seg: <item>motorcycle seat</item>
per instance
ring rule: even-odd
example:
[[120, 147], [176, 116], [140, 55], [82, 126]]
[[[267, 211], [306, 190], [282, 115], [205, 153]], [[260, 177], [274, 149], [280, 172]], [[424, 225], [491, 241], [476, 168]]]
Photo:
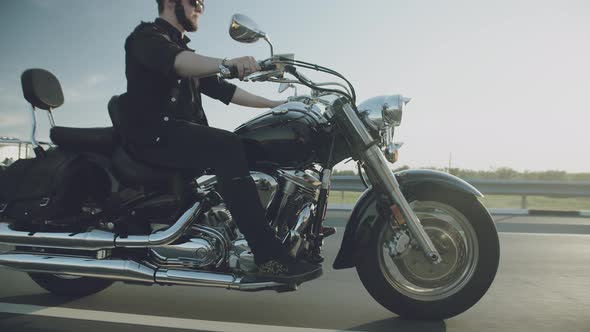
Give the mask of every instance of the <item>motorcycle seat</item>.
[[155, 167], [134, 159], [123, 147], [117, 147], [113, 153], [111, 161], [114, 173], [121, 182], [130, 187], [136, 188], [145, 187], [145, 188], [163, 193], [176, 193], [188, 183], [180, 171], [173, 169], [168, 169], [160, 167]]
[[76, 152], [93, 152], [105, 155], [111, 155], [115, 148], [118, 142], [118, 139], [113, 128], [112, 127], [100, 128], [82, 128], [60, 127], [53, 127], [50, 131], [50, 138], [52, 142], [62, 148]]

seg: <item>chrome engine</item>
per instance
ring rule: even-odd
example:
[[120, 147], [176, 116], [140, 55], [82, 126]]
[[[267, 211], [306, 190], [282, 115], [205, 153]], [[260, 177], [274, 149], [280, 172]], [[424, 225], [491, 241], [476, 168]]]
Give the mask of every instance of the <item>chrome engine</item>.
[[280, 204], [276, 216], [273, 221], [273, 225], [277, 231], [277, 235], [282, 241], [285, 246], [289, 249], [291, 256], [298, 257], [300, 253], [309, 247], [304, 234], [308, 226], [316, 212], [316, 205], [321, 183], [316, 177], [308, 172], [300, 172], [302, 171], [291, 172], [281, 171], [279, 179], [281, 192], [279, 196], [280, 198]]
[[198, 224], [191, 227], [187, 234], [176, 242], [183, 241], [182, 243], [149, 249], [154, 263], [159, 266], [169, 268], [213, 269], [217, 269], [223, 266], [229, 259], [230, 249], [233, 247], [232, 242], [238, 238], [237, 228], [233, 222], [230, 212], [222, 206], [218, 206], [213, 208], [205, 214], [205, 218]]
[[[150, 249], [153, 263], [163, 268], [178, 268], [208, 270], [215, 270], [227, 268], [233, 271], [246, 271], [255, 268], [253, 257], [247, 242], [239, 231], [229, 211], [222, 204], [213, 208], [205, 214], [205, 218], [191, 228], [176, 244]], [[256, 184], [262, 205], [267, 209], [272, 220], [270, 224], [277, 232], [278, 237], [288, 249], [292, 256], [296, 257], [308, 248], [305, 232], [315, 214], [317, 197], [321, 183], [317, 178], [308, 172], [296, 171], [285, 171], [281, 170], [274, 176], [253, 171], [251, 175]], [[208, 179], [206, 189], [210, 190], [214, 189], [214, 179]]]

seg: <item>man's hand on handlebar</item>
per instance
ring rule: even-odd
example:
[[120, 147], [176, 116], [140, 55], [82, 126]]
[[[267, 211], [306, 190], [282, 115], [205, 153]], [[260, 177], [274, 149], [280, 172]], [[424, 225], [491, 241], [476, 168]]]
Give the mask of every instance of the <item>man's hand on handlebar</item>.
[[233, 66], [237, 71], [237, 76], [241, 81], [245, 77], [253, 73], [262, 70], [259, 64], [253, 57], [249, 56], [241, 57], [225, 61], [225, 65], [231, 69]]

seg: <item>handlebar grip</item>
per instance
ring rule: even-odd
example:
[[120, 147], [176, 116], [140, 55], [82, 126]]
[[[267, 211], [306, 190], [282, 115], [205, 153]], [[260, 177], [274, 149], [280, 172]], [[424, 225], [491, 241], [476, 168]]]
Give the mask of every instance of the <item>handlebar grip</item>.
[[229, 67], [230, 73], [230, 79], [234, 79], [239, 77], [239, 72], [237, 66], [231, 66]]
[[258, 63], [261, 68], [261, 71], [273, 71], [277, 69], [277, 65], [274, 63], [267, 61], [269, 60], [265, 60], [263, 61], [259, 61]]

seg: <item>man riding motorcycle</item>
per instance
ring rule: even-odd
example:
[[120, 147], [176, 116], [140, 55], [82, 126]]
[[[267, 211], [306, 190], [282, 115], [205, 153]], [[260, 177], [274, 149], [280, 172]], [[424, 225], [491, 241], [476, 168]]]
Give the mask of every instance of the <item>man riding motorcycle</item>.
[[124, 111], [121, 119], [122, 139], [127, 151], [137, 159], [151, 165], [189, 171], [197, 175], [210, 168], [214, 169], [225, 201], [240, 230], [244, 234], [253, 253], [258, 269], [249, 276], [253, 282], [264, 281], [273, 281], [285, 283], [299, 283], [316, 278], [322, 274], [321, 267], [307, 262], [292, 260], [265, 219], [265, 211], [261, 203], [254, 183], [249, 174], [247, 159], [240, 139], [232, 132], [209, 127], [201, 102], [201, 92], [226, 104], [232, 103], [255, 108], [273, 108], [283, 103], [251, 94], [220, 78], [218, 74], [231, 68], [237, 70], [240, 79], [261, 69], [253, 57], [243, 57], [227, 60], [198, 55], [186, 45], [190, 42], [184, 33], [197, 31], [199, 20], [205, 9], [204, 0], [157, 0], [159, 16], [153, 23], [141, 23], [130, 35], [125, 42], [126, 60], [127, 93], [121, 100]]

